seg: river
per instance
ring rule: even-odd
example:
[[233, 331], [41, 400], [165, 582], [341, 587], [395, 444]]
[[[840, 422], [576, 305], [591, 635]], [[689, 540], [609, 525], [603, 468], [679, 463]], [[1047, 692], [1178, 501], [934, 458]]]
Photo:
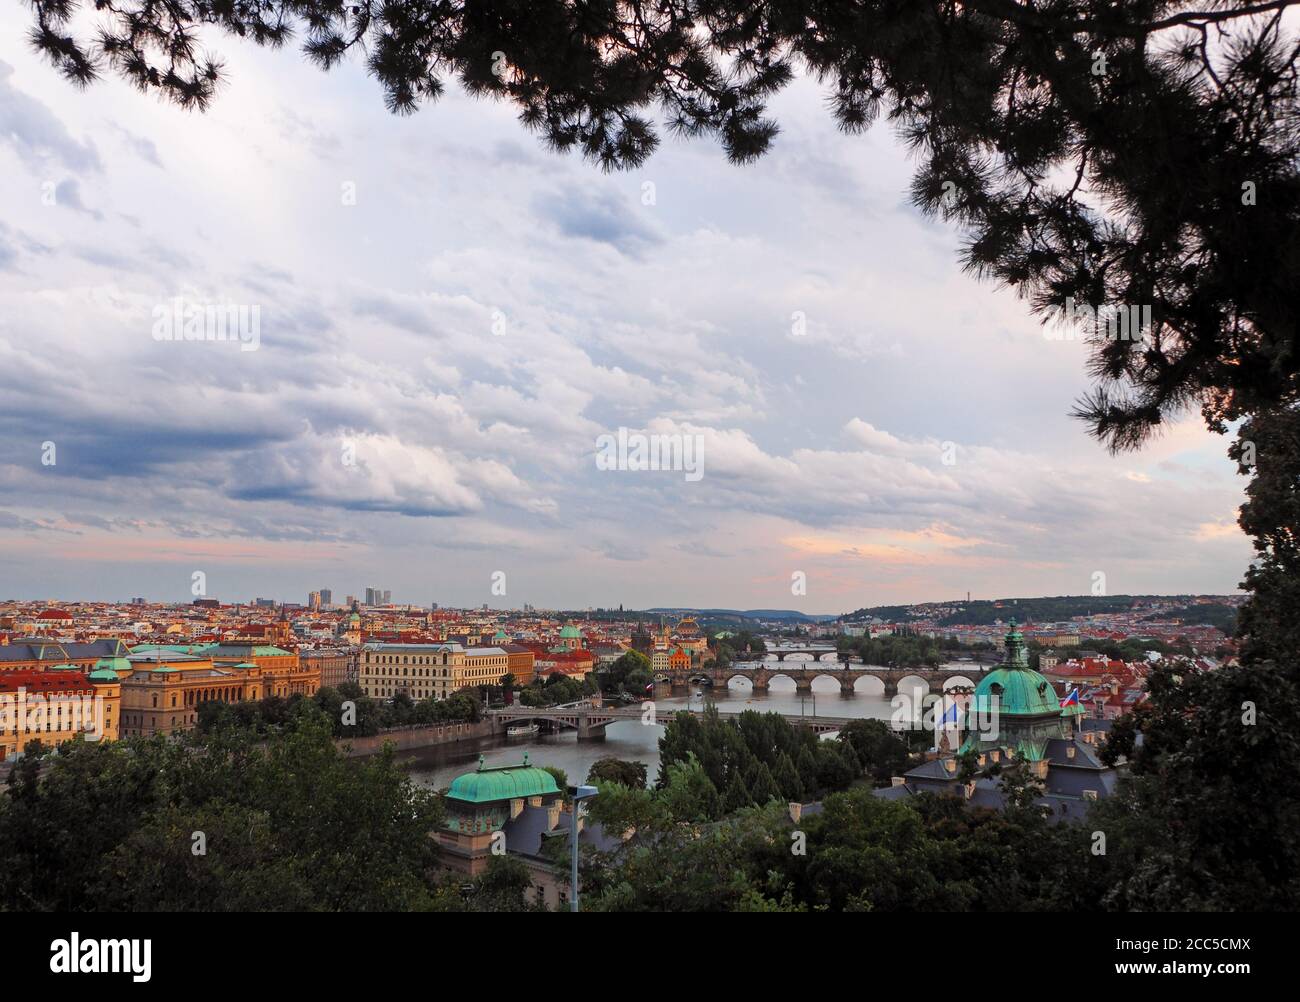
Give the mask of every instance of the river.
[[[501, 737], [453, 747], [435, 747], [400, 753], [399, 759], [418, 783], [438, 789], [446, 788], [456, 776], [475, 769], [480, 752], [489, 768], [521, 763], [524, 750], [529, 752], [531, 765], [562, 768], [571, 784], [584, 781], [593, 762], [605, 756], [646, 763], [650, 782], [657, 777], [659, 762], [658, 742], [663, 733], [663, 726], [648, 726], [632, 720], [608, 724], [605, 740], [578, 742], [574, 731], [527, 737]], [[724, 711], [738, 712], [747, 709], [796, 717], [802, 714], [841, 717], [890, 719], [891, 703], [884, 697], [881, 685], [868, 680], [858, 683], [863, 688], [852, 696], [841, 695], [838, 681], [824, 676], [813, 681], [813, 698], [798, 695], [792, 679], [772, 678], [768, 694], [754, 695], [747, 680], [733, 679], [726, 690], [704, 689], [706, 697]], [[675, 708], [686, 706], [689, 697], [657, 698], [656, 711], [661, 720], [668, 720]], [[693, 706], [698, 709], [702, 700], [693, 698]]]

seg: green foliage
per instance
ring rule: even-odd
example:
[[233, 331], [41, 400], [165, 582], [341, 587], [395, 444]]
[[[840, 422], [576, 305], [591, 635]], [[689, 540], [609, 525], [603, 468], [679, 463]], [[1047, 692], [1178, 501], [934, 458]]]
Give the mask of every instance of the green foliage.
[[721, 666], [763, 655], [767, 649], [765, 641], [750, 630], [741, 630], [729, 636], [720, 638], [711, 643], [714, 661]]
[[19, 768], [11, 776], [8, 795], [0, 798], [0, 908], [19, 910], [407, 910], [433, 907], [437, 883], [436, 849], [428, 834], [441, 820], [441, 807], [435, 793], [416, 787], [388, 753], [350, 761], [336, 749], [329, 724], [319, 715], [281, 733], [260, 736], [248, 729], [224, 728], [210, 735], [67, 744], [44, 776]]
[[537, 899], [529, 870], [521, 860], [508, 854], [490, 856], [486, 871], [473, 881], [467, 896], [467, 910], [473, 912], [519, 912], [544, 910]]
[[883, 720], [865, 719], [851, 722], [839, 732], [839, 740], [851, 749], [860, 770], [869, 774], [879, 783], [888, 783], [891, 777], [902, 773], [907, 767], [909, 754], [906, 744]]
[[1004, 814], [968, 809], [956, 798], [919, 797], [914, 805], [882, 801], [862, 787], [827, 797], [821, 815], [803, 817], [796, 828], [782, 803], [740, 810], [713, 824], [683, 824], [653, 813], [642, 801], [636, 836], [609, 853], [590, 853], [582, 867], [585, 907], [591, 910], [697, 911], [812, 911], [1014, 910], [1085, 908], [1096, 898], [1089, 860], [1099, 872], [1106, 862], [1088, 854], [1088, 833], [1082, 825], [1050, 825], [1035, 812], [1012, 809]]
[[263, 735], [298, 726], [299, 721], [319, 715], [328, 721], [336, 737], [373, 736], [386, 729], [421, 725], [479, 721], [482, 717], [478, 701], [466, 691], [454, 693], [445, 700], [429, 698], [417, 703], [401, 693], [389, 703], [366, 697], [354, 683], [345, 683], [338, 688], [323, 687], [313, 696], [269, 697], [261, 701], [230, 704], [220, 701], [211, 701], [199, 705], [196, 726], [198, 733], [208, 734], [231, 726]]
[[599, 692], [598, 683], [590, 676], [581, 681], [563, 675], [557, 674], [545, 679], [536, 678], [528, 686], [520, 690], [520, 703], [526, 706], [541, 707], [570, 703]]
[[854, 638], [840, 637], [836, 645], [842, 655], [850, 655], [869, 664], [905, 667], [937, 667], [948, 659], [947, 649], [955, 646], [927, 636], [903, 632], [892, 635], [874, 638], [866, 637]]
[[673, 819], [684, 822], [702, 822], [714, 820], [720, 816], [722, 804], [717, 789], [694, 756], [690, 755], [685, 761], [674, 762], [667, 767], [666, 780], [658, 796]]
[[1292, 679], [1300, 679], [1300, 407], [1292, 406], [1263, 412], [1243, 424], [1230, 453], [1242, 474], [1255, 476], [1246, 490], [1247, 499], [1240, 509], [1240, 526], [1253, 541], [1256, 556], [1242, 585], [1251, 596], [1240, 612], [1239, 635], [1243, 642], [1242, 659], [1248, 663], [1271, 661], [1288, 669]]
[[1151, 697], [1113, 731], [1104, 752], [1107, 759], [1128, 758], [1133, 775], [1113, 798], [1100, 802], [1095, 809], [1096, 826], [1107, 833], [1111, 874], [1104, 901], [1107, 907], [1128, 910], [1230, 910], [1289, 909], [1300, 896], [1300, 853], [1292, 834], [1300, 823], [1300, 695], [1292, 671], [1264, 663], [1204, 672], [1190, 666], [1165, 665], [1147, 679]]
[[[795, 727], [782, 714], [745, 711], [733, 720], [723, 720], [712, 705], [701, 715], [677, 714], [668, 723], [660, 743], [661, 768], [659, 786], [666, 786], [674, 765], [693, 761], [708, 779], [727, 813], [743, 806], [761, 805], [771, 800], [803, 802], [830, 791], [844, 789], [858, 779], [873, 759], [860, 756], [854, 741], [866, 749], [861, 755], [880, 756], [880, 769], [897, 770], [899, 749], [905, 762], [907, 752], [881, 721], [848, 728], [837, 741], [822, 741], [806, 729]], [[876, 728], [885, 729], [883, 737]]]
[[627, 692], [640, 696], [644, 694], [645, 687], [651, 680], [651, 661], [638, 651], [627, 651], [611, 664], [596, 673], [601, 691], [608, 693]]
[[612, 782], [634, 789], [644, 788], [647, 782], [648, 768], [646, 764], [641, 762], [630, 762], [607, 756], [594, 762], [588, 771], [587, 783], [597, 784]]

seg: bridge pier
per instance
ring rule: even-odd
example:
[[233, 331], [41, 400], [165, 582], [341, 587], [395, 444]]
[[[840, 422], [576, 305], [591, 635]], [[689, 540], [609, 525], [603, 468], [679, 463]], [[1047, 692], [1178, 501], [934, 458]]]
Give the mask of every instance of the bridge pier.
[[856, 692], [854, 679], [840, 679], [840, 690], [842, 696], [853, 696]]
[[602, 742], [606, 739], [605, 726], [591, 726], [585, 717], [581, 717], [579, 721], [577, 729], [577, 740], [580, 742]]

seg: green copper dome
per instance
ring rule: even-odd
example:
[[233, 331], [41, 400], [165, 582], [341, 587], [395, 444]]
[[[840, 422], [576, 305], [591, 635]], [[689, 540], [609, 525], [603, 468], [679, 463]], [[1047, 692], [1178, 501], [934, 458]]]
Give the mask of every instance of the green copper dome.
[[119, 680], [117, 672], [109, 668], [98, 668], [87, 676], [88, 680], [92, 682], [105, 683], [115, 683]]
[[1057, 692], [1047, 678], [1030, 668], [1024, 639], [1013, 619], [1005, 641], [1006, 654], [1003, 663], [979, 680], [968, 708], [967, 733], [959, 753], [978, 752], [1000, 749], [1020, 759], [1035, 761], [1042, 760], [1051, 739], [1071, 737], [1071, 723], [1066, 713], [1062, 710]]
[[1060, 700], [1051, 682], [1038, 672], [1029, 667], [1025, 642], [1013, 619], [1005, 639], [1006, 655], [1003, 664], [986, 674], [975, 687], [971, 707], [989, 713], [996, 704], [999, 715], [1014, 716], [1038, 716], [1047, 714], [1062, 715]]
[[566, 625], [560, 630], [560, 639], [581, 639], [581, 632], [575, 627], [571, 625]]
[[479, 770], [459, 776], [452, 783], [446, 795], [449, 799], [476, 805], [537, 796], [558, 795], [560, 791], [552, 774], [543, 769], [529, 766], [526, 754], [524, 765], [490, 769], [484, 768], [481, 755]]

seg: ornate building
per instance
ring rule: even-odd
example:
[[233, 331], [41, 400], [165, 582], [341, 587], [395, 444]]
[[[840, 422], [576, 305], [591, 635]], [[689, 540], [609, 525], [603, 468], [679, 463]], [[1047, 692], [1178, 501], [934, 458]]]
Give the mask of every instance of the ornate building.
[[[1048, 742], [1053, 739], [1067, 739], [1073, 736], [1073, 719], [1085, 712], [1080, 705], [1063, 708], [1057, 691], [1046, 677], [1029, 667], [1028, 653], [1023, 636], [1013, 619], [1004, 641], [1005, 657], [1003, 663], [980, 678], [967, 709], [966, 738], [959, 753], [998, 750], [1028, 761], [1037, 761], [1043, 758]], [[988, 720], [995, 723], [990, 729]]]
[[[573, 821], [572, 811], [550, 771], [532, 766], [525, 751], [522, 764], [488, 769], [481, 755], [477, 770], [457, 777], [443, 795], [447, 818], [435, 834], [444, 867], [474, 878], [486, 870], [492, 855], [504, 852], [523, 863], [529, 872], [537, 902], [553, 909], [562, 907], [568, 896], [568, 868], [554, 865], [542, 848], [549, 839], [568, 839]], [[607, 850], [619, 843], [581, 815], [578, 819], [579, 843]]]
[[1006, 805], [1000, 778], [981, 774], [990, 767], [1023, 762], [1031, 776], [1041, 784], [1041, 794], [1034, 799], [1053, 821], [1084, 818], [1090, 802], [1113, 794], [1118, 778], [1118, 771], [1102, 762], [1095, 749], [1096, 731], [1074, 732], [1074, 719], [1085, 714], [1081, 706], [1062, 707], [1060, 697], [1047, 678], [1030, 668], [1024, 639], [1013, 620], [1005, 640], [1005, 661], [981, 678], [966, 709], [966, 736], [957, 755], [971, 754], [977, 775], [964, 778], [958, 756], [931, 753], [925, 762], [894, 778], [890, 787], [873, 791], [873, 795], [889, 801], [926, 793], [960, 797], [972, 806], [1000, 809]]

